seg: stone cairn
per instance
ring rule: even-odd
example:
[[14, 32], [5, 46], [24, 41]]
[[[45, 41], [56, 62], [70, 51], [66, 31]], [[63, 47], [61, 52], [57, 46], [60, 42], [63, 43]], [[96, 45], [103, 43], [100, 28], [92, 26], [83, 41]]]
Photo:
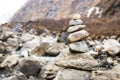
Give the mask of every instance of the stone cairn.
[[72, 18], [72, 19], [69, 23], [69, 28], [67, 30], [68, 34], [69, 33], [68, 37], [69, 45], [70, 50], [78, 52], [87, 52], [88, 51], [88, 47], [86, 43], [84, 41], [80, 41], [83, 39], [89, 36], [89, 33], [85, 30], [83, 29], [87, 26], [85, 25], [84, 25], [82, 20], [81, 19], [81, 15], [77, 14], [75, 14]]

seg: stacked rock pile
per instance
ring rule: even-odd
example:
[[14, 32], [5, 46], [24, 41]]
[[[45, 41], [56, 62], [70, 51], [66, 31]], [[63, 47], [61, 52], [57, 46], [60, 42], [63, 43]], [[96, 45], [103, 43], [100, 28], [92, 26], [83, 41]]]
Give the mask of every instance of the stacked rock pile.
[[[70, 42], [69, 46], [70, 50], [72, 50], [78, 52], [84, 52], [88, 51], [88, 47], [86, 43], [85, 45], [85, 42], [81, 40], [89, 36], [89, 33], [85, 30], [83, 29], [87, 26], [85, 24], [84, 26], [82, 19], [81, 21], [81, 16], [79, 14], [75, 14], [77, 15], [74, 15], [72, 19], [69, 23], [69, 27], [67, 31], [69, 33], [68, 38], [69, 42]], [[76, 47], [80, 46], [79, 47], [79, 48]]]

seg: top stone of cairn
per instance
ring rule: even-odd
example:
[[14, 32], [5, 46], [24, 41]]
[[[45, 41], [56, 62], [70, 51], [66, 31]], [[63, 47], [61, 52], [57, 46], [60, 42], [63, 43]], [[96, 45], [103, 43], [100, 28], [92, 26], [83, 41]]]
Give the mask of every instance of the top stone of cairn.
[[81, 15], [80, 14], [77, 14], [73, 15], [72, 19], [75, 20], [80, 20], [81, 19]]

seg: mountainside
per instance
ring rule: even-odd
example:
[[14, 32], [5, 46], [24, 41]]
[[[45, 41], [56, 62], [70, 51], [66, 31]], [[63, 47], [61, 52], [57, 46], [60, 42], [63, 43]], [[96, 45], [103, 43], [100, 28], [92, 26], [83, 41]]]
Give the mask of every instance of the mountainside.
[[32, 20], [32, 21], [43, 18], [54, 19], [61, 19], [70, 17], [74, 14], [76, 13], [83, 14], [81, 13], [86, 14], [86, 11], [90, 8], [95, 6], [100, 0], [28, 0], [24, 6], [18, 11], [16, 13], [12, 18], [11, 21], [14, 22], [26, 22]]
[[103, 9], [103, 10], [102, 14], [106, 16], [112, 16], [110, 15], [116, 16], [120, 16], [120, 0], [102, 0], [98, 3], [97, 7], [98, 6]]

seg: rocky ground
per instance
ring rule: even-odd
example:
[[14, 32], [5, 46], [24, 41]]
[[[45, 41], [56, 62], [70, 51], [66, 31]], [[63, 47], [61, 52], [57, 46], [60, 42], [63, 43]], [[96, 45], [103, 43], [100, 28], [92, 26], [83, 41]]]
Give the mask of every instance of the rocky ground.
[[19, 26], [13, 29], [8, 28], [10, 27], [5, 26], [1, 26], [0, 29], [0, 80], [120, 80], [120, 37], [115, 35], [108, 37], [107, 36], [102, 39], [92, 39], [88, 36], [91, 35], [85, 29], [85, 27], [87, 27], [80, 18], [80, 15], [75, 15], [71, 21], [69, 22], [69, 26], [67, 30], [67, 32], [62, 32], [60, 35], [51, 33], [47, 30], [43, 33], [39, 35], [37, 33], [34, 29], [31, 29], [28, 33]]

